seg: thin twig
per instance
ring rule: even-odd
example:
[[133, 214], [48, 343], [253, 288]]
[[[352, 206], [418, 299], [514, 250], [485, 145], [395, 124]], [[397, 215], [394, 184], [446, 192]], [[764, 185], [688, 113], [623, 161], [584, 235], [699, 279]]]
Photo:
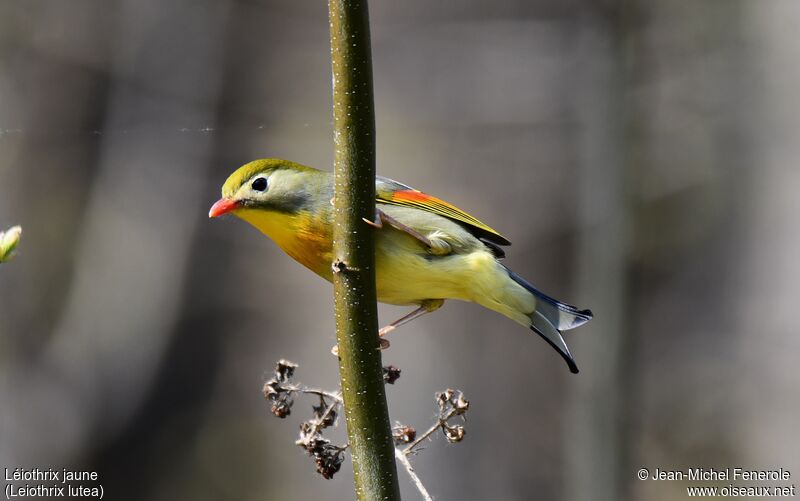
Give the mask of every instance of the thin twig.
[[[308, 388], [300, 386], [287, 386], [286, 389], [292, 392], [315, 395], [319, 396], [322, 404], [327, 404], [325, 410], [315, 421], [311, 432], [307, 436], [313, 436], [320, 432], [323, 428], [323, 424], [331, 413], [339, 406], [343, 404], [343, 399], [339, 394], [313, 388]], [[303, 445], [303, 440], [301, 439], [294, 442], [298, 445]], [[328, 405], [324, 399], [326, 397], [333, 401]], [[340, 448], [342, 450], [347, 450], [348, 444]]]
[[[335, 408], [339, 406], [341, 402], [335, 400], [330, 404], [328, 405], [325, 411], [316, 421], [313, 426], [311, 436], [315, 435], [323, 429], [323, 425], [327, 418]], [[302, 445], [302, 440], [298, 440], [297, 443]], [[333, 422], [335, 423], [335, 417]]]
[[436, 423], [413, 442], [401, 451], [406, 456], [416, 451], [412, 450], [443, 426], [446, 422], [458, 413], [458, 409], [452, 409], [444, 418], [440, 418]]
[[417, 475], [408, 459], [406, 451], [395, 448], [395, 456], [400, 463], [404, 466], [410, 477], [425, 501], [433, 501], [433, 499], [427, 491], [421, 480]]
[[311, 394], [329, 398], [336, 401], [338, 404], [342, 404], [343, 400], [340, 394], [325, 391], [313, 388], [308, 388], [300, 386], [287, 386], [286, 389], [292, 391], [307, 394]]

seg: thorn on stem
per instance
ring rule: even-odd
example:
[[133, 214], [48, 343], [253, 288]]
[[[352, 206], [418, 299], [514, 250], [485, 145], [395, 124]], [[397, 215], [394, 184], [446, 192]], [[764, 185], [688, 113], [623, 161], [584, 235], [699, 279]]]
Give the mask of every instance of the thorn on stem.
[[334, 273], [338, 274], [339, 273], [343, 273], [349, 271], [360, 271], [359, 268], [354, 267], [347, 265], [347, 263], [340, 259], [337, 259], [332, 262], [331, 267]]

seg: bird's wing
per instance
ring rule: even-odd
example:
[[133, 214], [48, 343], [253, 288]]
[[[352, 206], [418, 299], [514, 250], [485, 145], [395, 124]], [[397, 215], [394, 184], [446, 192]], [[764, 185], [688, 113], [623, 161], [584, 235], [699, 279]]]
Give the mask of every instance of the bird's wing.
[[376, 192], [377, 202], [415, 208], [436, 214], [458, 222], [477, 237], [491, 244], [500, 245], [511, 245], [509, 241], [495, 230], [477, 219], [454, 206], [442, 200], [419, 191], [406, 185], [384, 177], [376, 177]]

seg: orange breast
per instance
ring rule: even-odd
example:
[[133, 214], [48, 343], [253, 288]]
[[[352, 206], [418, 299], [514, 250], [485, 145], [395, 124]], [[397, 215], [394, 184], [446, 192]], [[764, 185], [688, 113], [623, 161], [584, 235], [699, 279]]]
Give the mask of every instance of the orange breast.
[[331, 267], [332, 257], [332, 240], [329, 227], [326, 228], [308, 226], [297, 229], [294, 239], [287, 239], [282, 242], [276, 242], [289, 256], [327, 280], [332, 281], [332, 271]]
[[331, 262], [332, 258], [332, 230], [325, 218], [314, 217], [308, 212], [303, 212], [296, 214], [288, 214], [270, 211], [245, 209], [237, 211], [236, 215], [254, 226], [271, 239], [285, 252], [294, 259], [327, 280], [332, 280]]

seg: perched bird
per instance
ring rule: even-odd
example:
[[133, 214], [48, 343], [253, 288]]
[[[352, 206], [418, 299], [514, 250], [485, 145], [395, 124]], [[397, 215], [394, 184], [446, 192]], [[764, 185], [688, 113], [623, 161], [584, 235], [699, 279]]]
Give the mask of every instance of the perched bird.
[[[495, 311], [535, 331], [560, 353], [573, 373], [579, 372], [560, 331], [578, 327], [592, 318], [591, 310], [581, 310], [547, 296], [499, 262], [509, 241], [487, 225], [448, 203], [390, 179], [376, 177], [376, 213], [374, 221], [364, 221], [375, 227], [377, 297], [380, 302], [397, 305], [418, 305], [416, 310], [381, 329], [381, 336], [401, 325], [441, 307], [446, 299], [457, 299], [476, 303]], [[232, 173], [222, 187], [222, 198], [210, 208], [209, 217], [213, 218], [230, 213], [248, 222], [270, 238], [287, 254], [326, 280], [332, 281], [333, 174], [282, 159], [259, 159], [246, 164]]]

